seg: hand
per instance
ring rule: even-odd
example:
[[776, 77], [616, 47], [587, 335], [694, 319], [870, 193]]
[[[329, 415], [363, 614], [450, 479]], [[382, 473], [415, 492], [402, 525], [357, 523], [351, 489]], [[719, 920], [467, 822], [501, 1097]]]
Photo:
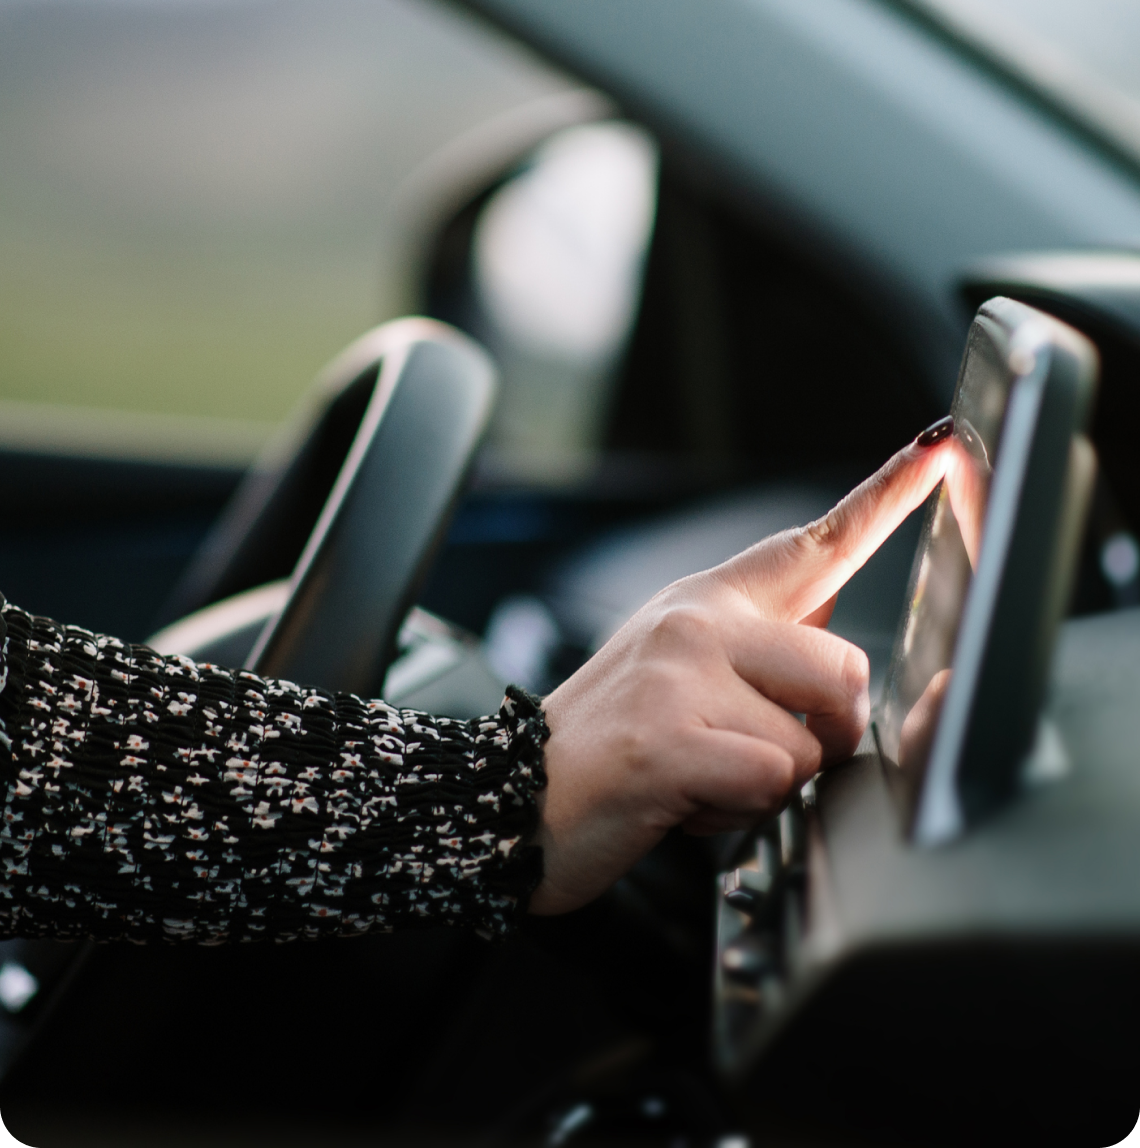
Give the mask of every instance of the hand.
[[636, 613], [593, 658], [544, 701], [551, 736], [546, 746], [547, 787], [540, 797], [541, 822], [536, 842], [544, 848], [545, 877], [530, 901], [533, 913], [555, 914], [581, 906], [600, 894], [677, 824], [696, 834], [747, 827], [779, 810], [792, 792], [824, 766], [850, 757], [869, 717], [867, 657], [860, 649], [825, 630], [839, 590], [943, 477], [953, 439], [924, 447], [915, 440], [817, 522], [769, 537], [719, 566], [671, 584]]

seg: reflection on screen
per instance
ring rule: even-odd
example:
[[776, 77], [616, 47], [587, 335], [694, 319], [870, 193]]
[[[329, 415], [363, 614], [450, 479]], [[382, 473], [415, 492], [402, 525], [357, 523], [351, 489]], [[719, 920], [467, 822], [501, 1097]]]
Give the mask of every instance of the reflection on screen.
[[924, 774], [947, 687], [961, 615], [979, 553], [992, 468], [1012, 378], [991, 340], [973, 334], [952, 410], [955, 426], [946, 476], [930, 500], [911, 580], [908, 608], [902, 620], [882, 700], [875, 718], [875, 732], [882, 756], [896, 766], [912, 799]]

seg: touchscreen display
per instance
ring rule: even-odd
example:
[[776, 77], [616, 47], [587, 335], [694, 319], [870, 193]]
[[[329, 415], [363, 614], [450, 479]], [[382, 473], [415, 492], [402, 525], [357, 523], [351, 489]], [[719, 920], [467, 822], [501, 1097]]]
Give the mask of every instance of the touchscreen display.
[[877, 707], [873, 729], [880, 753], [911, 807], [921, 786], [946, 691], [963, 609], [978, 557], [993, 465], [1012, 380], [1011, 374], [998, 347], [975, 326], [953, 404], [954, 429], [946, 477], [929, 499], [908, 593], [908, 606], [902, 617], [881, 704]]

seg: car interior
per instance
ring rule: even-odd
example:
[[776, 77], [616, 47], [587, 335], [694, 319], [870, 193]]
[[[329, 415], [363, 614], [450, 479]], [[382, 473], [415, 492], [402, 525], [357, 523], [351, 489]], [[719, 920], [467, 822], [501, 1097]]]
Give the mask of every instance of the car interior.
[[[558, 68], [562, 85], [438, 148], [396, 194], [401, 292], [372, 328], [334, 355], [255, 459], [165, 456], [0, 435], [0, 591], [24, 608], [177, 653], [469, 719], [495, 710], [508, 681], [546, 693], [579, 668], [654, 592], [773, 533], [815, 519], [949, 407], [972, 319], [995, 296], [1044, 313], [1088, 339], [1098, 382], [1086, 432], [1096, 458], [1043, 705], [1054, 749], [1036, 747], [1004, 798], [952, 843], [929, 849], [907, 836], [874, 744], [810, 784], [776, 819], [751, 831], [698, 839], [675, 832], [594, 904], [560, 918], [533, 918], [503, 944], [440, 928], [314, 944], [195, 947], [0, 941], [0, 1109], [9, 1132], [27, 1144], [648, 1144], [696, 1146], [1118, 1142], [1140, 1115], [1135, 1032], [1140, 1019], [1140, 813], [1131, 718], [1140, 695], [1140, 470], [1133, 431], [1140, 409], [1140, 151], [992, 37], [918, 0], [832, 0], [822, 5], [672, 0], [651, 16], [636, 0], [471, 0], [450, 13]], [[868, 651], [874, 702], [887, 683], [924, 518], [917, 510], [842, 591], [829, 628]]]

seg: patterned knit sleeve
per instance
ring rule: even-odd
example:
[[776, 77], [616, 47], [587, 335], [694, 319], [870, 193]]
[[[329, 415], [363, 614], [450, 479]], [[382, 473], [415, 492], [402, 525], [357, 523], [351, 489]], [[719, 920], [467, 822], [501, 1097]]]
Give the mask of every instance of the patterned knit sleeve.
[[0, 936], [219, 942], [267, 938], [279, 941], [349, 935], [442, 923], [469, 925], [485, 935], [509, 932], [541, 878], [541, 850], [528, 842], [537, 828], [536, 793], [544, 786], [543, 747], [548, 731], [537, 700], [512, 686], [498, 714], [472, 721], [453, 720], [169, 656], [28, 614], [0, 599], [0, 781], [5, 793], [0, 833]]

